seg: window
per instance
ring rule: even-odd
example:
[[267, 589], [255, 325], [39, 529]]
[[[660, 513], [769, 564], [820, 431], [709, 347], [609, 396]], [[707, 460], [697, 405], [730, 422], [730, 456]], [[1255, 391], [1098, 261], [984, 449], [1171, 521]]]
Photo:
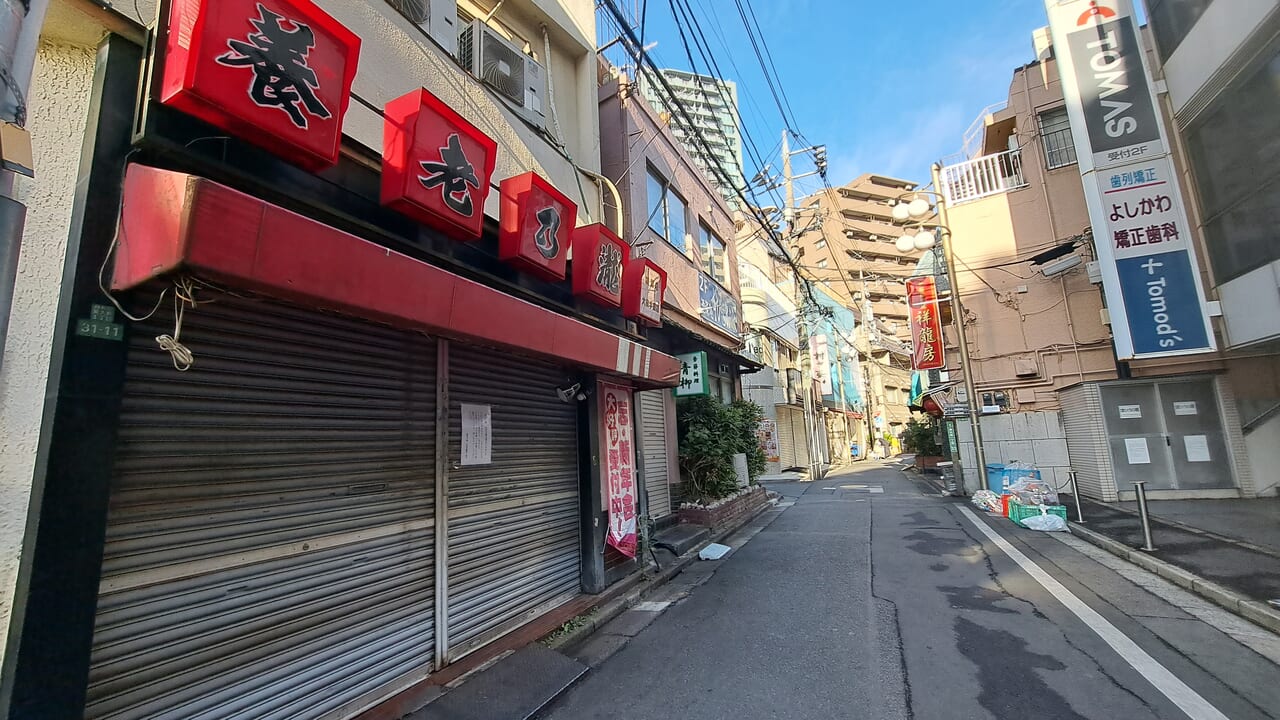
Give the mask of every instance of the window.
[[815, 245], [815, 249], [820, 250], [826, 248], [827, 242], [824, 238], [816, 241]]
[[682, 252], [688, 252], [685, 243], [685, 220], [687, 209], [685, 202], [677, 195], [665, 179], [650, 168], [648, 172], [647, 184], [648, 206], [648, 226]]
[[1166, 62], [1213, 0], [1148, 0], [1148, 20], [1156, 40], [1156, 45], [1162, 60]]
[[1199, 191], [1206, 243], [1217, 283], [1224, 283], [1280, 258], [1280, 244], [1276, 240], [1275, 229], [1280, 223], [1280, 135], [1275, 132], [1275, 119], [1280, 112], [1280, 51], [1275, 52], [1260, 65], [1244, 73], [1215, 98], [1210, 106], [1186, 133], [1186, 140]]
[[816, 266], [819, 269], [826, 269], [828, 266], [828, 262], [825, 258], [817, 261]]
[[1077, 162], [1075, 147], [1072, 140], [1067, 112], [1065, 106], [1044, 112], [1039, 114], [1040, 133], [1044, 149], [1047, 168], [1052, 169], [1067, 166]]
[[698, 243], [703, 272], [723, 285], [728, 285], [729, 276], [726, 258], [726, 250], [724, 242], [717, 237], [705, 224], [700, 223]]

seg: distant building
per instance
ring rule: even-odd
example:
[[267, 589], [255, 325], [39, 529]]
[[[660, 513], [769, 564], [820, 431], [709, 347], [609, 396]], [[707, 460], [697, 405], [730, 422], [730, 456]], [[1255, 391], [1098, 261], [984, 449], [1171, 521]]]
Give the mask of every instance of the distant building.
[[867, 431], [879, 437], [886, 432], [897, 437], [910, 417], [908, 408], [911, 384], [908, 313], [905, 295], [905, 279], [915, 274], [922, 251], [899, 252], [894, 243], [903, 231], [892, 223], [890, 202], [918, 187], [914, 182], [875, 174], [864, 174], [846, 185], [809, 196], [801, 201], [796, 222], [801, 231], [795, 241], [797, 260], [809, 275], [823, 282], [826, 290], [836, 296], [842, 306], [856, 312], [859, 318], [855, 343], [862, 377], [858, 381], [867, 414]]
[[[682, 114], [674, 111], [660, 82], [641, 74], [641, 85], [644, 98], [667, 119], [674, 135], [702, 172], [734, 208], [740, 207], [737, 190], [743, 186], [743, 157], [736, 83], [730, 81], [674, 69], [660, 71], [675, 92], [676, 100], [688, 111], [700, 134], [710, 148], [710, 154], [694, 136]], [[724, 176], [732, 182], [733, 186], [725, 185]], [[718, 166], [721, 172], [715, 172], [713, 166]]]

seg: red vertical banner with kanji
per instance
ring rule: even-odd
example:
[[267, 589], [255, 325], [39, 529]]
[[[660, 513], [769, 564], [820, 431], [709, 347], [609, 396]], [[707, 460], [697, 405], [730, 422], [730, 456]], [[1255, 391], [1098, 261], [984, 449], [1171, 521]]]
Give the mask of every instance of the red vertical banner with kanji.
[[913, 369], [918, 370], [940, 369], [945, 367], [945, 357], [935, 281], [931, 276], [909, 278], [906, 282], [907, 297], [910, 316], [913, 356]]
[[634, 452], [634, 432], [632, 420], [632, 389], [600, 381], [598, 389], [600, 424], [601, 470], [608, 516], [606, 542], [628, 557], [635, 557], [637, 552], [637, 526], [638, 504]]

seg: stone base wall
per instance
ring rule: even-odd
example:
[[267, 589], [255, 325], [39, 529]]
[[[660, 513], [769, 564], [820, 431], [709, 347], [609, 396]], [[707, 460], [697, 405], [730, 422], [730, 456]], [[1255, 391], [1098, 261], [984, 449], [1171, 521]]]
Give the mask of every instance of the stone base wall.
[[713, 508], [683, 508], [678, 511], [679, 522], [700, 525], [708, 528], [712, 536], [740, 524], [768, 502], [767, 493], [763, 487], [755, 486], [752, 491]]

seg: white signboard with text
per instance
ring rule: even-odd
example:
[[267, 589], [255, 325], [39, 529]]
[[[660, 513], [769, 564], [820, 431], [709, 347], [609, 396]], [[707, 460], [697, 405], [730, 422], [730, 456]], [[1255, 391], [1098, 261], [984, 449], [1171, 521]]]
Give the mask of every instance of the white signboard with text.
[[1146, 63], [1145, 54], [1131, 0], [1046, 0], [1057, 62], [1090, 217], [1117, 354], [1121, 360], [1212, 352], [1216, 347], [1207, 311], [1190, 227]]

